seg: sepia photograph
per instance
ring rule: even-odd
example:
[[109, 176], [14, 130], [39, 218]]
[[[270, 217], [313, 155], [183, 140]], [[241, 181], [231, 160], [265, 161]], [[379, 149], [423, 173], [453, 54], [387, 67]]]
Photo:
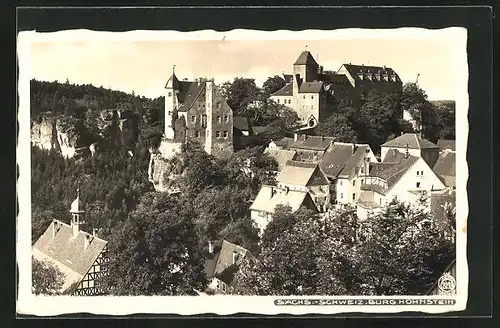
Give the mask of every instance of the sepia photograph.
[[[77, 312], [120, 314], [139, 312], [198, 314], [203, 313], [308, 313], [420, 311], [433, 313], [464, 309], [467, 299], [468, 271], [466, 255], [467, 184], [467, 122], [468, 102], [467, 31], [462, 28], [437, 29], [406, 28], [398, 29], [344, 29], [328, 31], [155, 31], [105, 32], [79, 30], [44, 33], [29, 31], [18, 34], [20, 135], [17, 159], [20, 166], [19, 197], [25, 200], [18, 218], [19, 311], [29, 314], [48, 315]], [[159, 297], [164, 303], [149, 304]]]

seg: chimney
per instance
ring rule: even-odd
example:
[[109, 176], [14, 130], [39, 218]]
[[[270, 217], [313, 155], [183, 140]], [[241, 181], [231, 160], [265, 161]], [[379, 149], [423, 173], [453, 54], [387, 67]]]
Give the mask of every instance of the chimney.
[[84, 241], [84, 249], [85, 251], [88, 247], [90, 243], [91, 236], [87, 234], [85, 234]]
[[325, 141], [324, 140], [324, 136], [322, 134], [321, 136], [321, 142]]
[[97, 228], [93, 228], [92, 233], [93, 237], [98, 238], [98, 230]]
[[287, 186], [286, 185], [285, 190], [286, 194], [290, 193], [289, 192], [289, 187]]
[[232, 258], [232, 264], [235, 265], [238, 257], [238, 255], [237, 251], [233, 251]]
[[210, 254], [213, 254], [214, 250], [213, 248], [213, 244], [212, 241], [208, 241], [208, 250]]
[[303, 136], [303, 141], [305, 141], [307, 137], [307, 136], [305, 133]]
[[298, 139], [298, 134], [296, 133], [294, 133], [294, 141], [295, 143]]

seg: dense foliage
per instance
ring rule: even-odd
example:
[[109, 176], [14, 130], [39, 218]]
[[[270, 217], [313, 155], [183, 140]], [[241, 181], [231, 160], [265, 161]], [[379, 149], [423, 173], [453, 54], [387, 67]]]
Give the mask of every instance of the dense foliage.
[[39, 261], [32, 257], [32, 289], [34, 294], [39, 295], [57, 295], [62, 287], [64, 282], [64, 274], [53, 265], [46, 261]]
[[[358, 220], [354, 210], [349, 208], [332, 213], [321, 219], [313, 215], [293, 219], [294, 224], [276, 224], [282, 227], [272, 233], [272, 238], [266, 238], [260, 254], [257, 258], [245, 262], [237, 276], [236, 293], [248, 295], [411, 295], [426, 293], [448, 264], [455, 258], [454, 239], [442, 225], [437, 224], [436, 220], [417, 206], [410, 206], [393, 202], [378, 215], [370, 217], [363, 222]], [[292, 217], [295, 215], [285, 211], [282, 216]]]

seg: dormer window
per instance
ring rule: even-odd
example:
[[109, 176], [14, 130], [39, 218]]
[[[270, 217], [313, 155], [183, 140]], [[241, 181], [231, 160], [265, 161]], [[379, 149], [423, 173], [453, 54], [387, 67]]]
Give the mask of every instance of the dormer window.
[[388, 81], [388, 75], [386, 74], [383, 75], [383, 80], [386, 81]]
[[358, 78], [361, 80], [363, 80], [363, 74], [362, 73], [358, 73]]
[[391, 78], [391, 79], [393, 82], [397, 82], [397, 78], [396, 75], [392, 75]]
[[367, 76], [370, 81], [372, 80], [372, 76], [373, 75], [369, 74]]

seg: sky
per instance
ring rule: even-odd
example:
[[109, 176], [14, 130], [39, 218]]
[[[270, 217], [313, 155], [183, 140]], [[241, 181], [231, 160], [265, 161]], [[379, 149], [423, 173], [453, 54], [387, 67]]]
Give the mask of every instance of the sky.
[[44, 39], [30, 44], [29, 59], [29, 76], [38, 80], [63, 82], [67, 79], [72, 83], [101, 86], [153, 98], [163, 95], [165, 83], [171, 75], [173, 67], [178, 78], [192, 80], [198, 77], [213, 77], [217, 84], [239, 77], [254, 78], [259, 86], [269, 77], [291, 72], [295, 61], [302, 51], [308, 50], [325, 70], [338, 70], [343, 63], [361, 64], [392, 67], [404, 82], [415, 82], [419, 73], [418, 83], [428, 94], [430, 100], [456, 100], [458, 74], [463, 74], [463, 59], [460, 55], [465, 56], [465, 49], [461, 49], [457, 40], [442, 33], [425, 37], [409, 38], [405, 35], [385, 37], [383, 33], [368, 37], [313, 39], [280, 39], [276, 31], [274, 39], [249, 39], [223, 38], [208, 40], [192, 37], [185, 40], [160, 40], [140, 39], [84, 38]]

